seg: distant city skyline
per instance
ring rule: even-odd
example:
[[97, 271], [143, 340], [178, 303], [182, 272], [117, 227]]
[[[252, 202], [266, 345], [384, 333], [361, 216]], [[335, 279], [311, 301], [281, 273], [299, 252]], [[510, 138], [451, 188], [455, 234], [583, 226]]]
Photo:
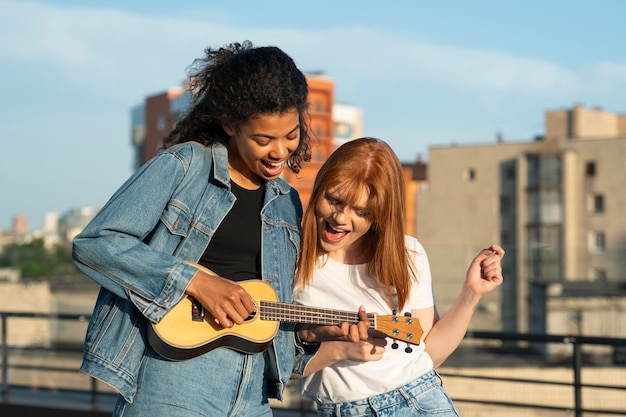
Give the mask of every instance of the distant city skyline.
[[435, 2], [400, 1], [383, 3], [368, 0], [341, 2], [322, 0], [312, 4], [273, 1], [203, 2], [62, 0], [0, 0], [0, 92], [3, 161], [0, 165], [0, 229], [9, 229], [14, 215], [27, 215], [31, 229], [41, 228], [44, 212], [58, 212], [103, 204], [132, 172], [133, 151], [130, 142], [130, 110], [147, 96], [181, 85], [192, 60], [202, 55], [203, 47], [250, 39], [257, 45], [275, 44], [289, 53], [304, 72], [322, 71], [335, 82], [335, 101], [363, 108], [364, 134], [387, 140], [403, 162], [413, 162], [420, 156], [427, 160], [429, 147], [494, 142], [499, 135], [504, 141], [524, 141], [544, 132], [544, 111], [581, 104], [591, 108], [599, 106], [611, 112], [626, 113], [626, 58], [624, 51], [626, 3], [618, 0], [497, 2], [492, 0]]

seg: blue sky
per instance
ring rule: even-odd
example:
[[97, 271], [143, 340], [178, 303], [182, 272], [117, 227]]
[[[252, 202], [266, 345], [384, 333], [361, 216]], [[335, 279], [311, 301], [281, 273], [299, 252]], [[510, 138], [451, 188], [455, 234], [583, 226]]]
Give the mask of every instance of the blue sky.
[[132, 172], [129, 118], [130, 109], [150, 95], [181, 84], [191, 61], [202, 54], [203, 48], [248, 39], [257, 45], [277, 45], [290, 54], [303, 71], [322, 71], [335, 82], [335, 100], [363, 108], [365, 135], [379, 137], [390, 143], [402, 161], [412, 162], [420, 155], [427, 160], [429, 147], [493, 142], [500, 131], [506, 141], [524, 141], [544, 132], [544, 111], [580, 104], [626, 114], [626, 1], [616, 0], [551, 0], [499, 1], [477, 0], [320, 1], [312, 2], [275, 1], [147, 0], [50, 0], [44, 1], [0, 0], [0, 228], [9, 228], [13, 215], [27, 214], [32, 229], [40, 227], [44, 213], [104, 203]]

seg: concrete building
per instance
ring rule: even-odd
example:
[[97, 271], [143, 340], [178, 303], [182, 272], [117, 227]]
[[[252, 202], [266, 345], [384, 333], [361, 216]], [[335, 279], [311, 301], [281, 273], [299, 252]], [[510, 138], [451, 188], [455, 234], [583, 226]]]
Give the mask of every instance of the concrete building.
[[43, 226], [41, 232], [41, 237], [43, 240], [45, 248], [50, 249], [63, 242], [62, 238], [59, 231], [60, 221], [60, 213], [56, 212], [44, 212]]
[[27, 216], [23, 215], [15, 215], [12, 220], [12, 225], [10, 229], [4, 230], [0, 230], [0, 251], [6, 246], [12, 244], [25, 244], [30, 243], [31, 237], [29, 233], [28, 220]]
[[417, 222], [417, 211], [416, 207], [419, 196], [421, 190], [428, 190], [428, 184], [427, 178], [428, 172], [428, 164], [420, 158], [413, 163], [402, 163], [405, 183], [405, 194], [406, 200], [405, 204], [406, 216], [406, 228], [405, 233], [414, 237], [418, 237]]
[[75, 236], [79, 234], [87, 225], [90, 222], [101, 207], [83, 207], [79, 208], [71, 209], [60, 215], [58, 222], [58, 233], [62, 242], [72, 242]]
[[139, 167], [156, 155], [162, 147], [164, 137], [171, 131], [190, 106], [192, 97], [183, 87], [175, 87], [154, 95], [147, 97], [144, 102], [131, 110], [131, 141], [135, 149], [135, 168]]
[[[499, 140], [491, 144], [433, 147], [429, 152], [428, 191], [420, 192], [417, 204], [417, 227], [419, 239], [427, 249], [433, 270], [435, 290], [442, 311], [446, 310], [457, 294], [470, 261], [478, 251], [494, 242], [500, 242], [507, 252], [504, 262], [505, 282], [500, 290], [486, 297], [475, 315], [471, 328], [519, 332], [580, 334], [625, 337], [626, 327], [615, 323], [625, 321], [622, 299], [626, 294], [626, 218], [621, 209], [626, 206], [626, 116], [578, 105], [571, 109], [547, 111], [545, 115], [545, 134], [533, 140], [515, 143]], [[614, 305], [614, 314], [608, 311]]]
[[364, 136], [363, 131], [363, 113], [361, 109], [355, 106], [341, 103], [334, 103], [333, 108], [334, 136], [334, 145], [337, 147], [350, 140]]

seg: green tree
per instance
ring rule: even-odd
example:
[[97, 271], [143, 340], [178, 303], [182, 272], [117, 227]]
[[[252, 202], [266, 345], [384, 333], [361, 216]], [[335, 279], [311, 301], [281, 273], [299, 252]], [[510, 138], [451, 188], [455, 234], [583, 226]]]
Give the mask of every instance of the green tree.
[[58, 245], [50, 249], [46, 249], [42, 239], [38, 239], [26, 244], [12, 244], [8, 245], [4, 248], [0, 257], [0, 267], [15, 267], [19, 268], [23, 278], [39, 278], [47, 276], [72, 275], [78, 274], [78, 270], [74, 265], [71, 259], [71, 252], [68, 246]]

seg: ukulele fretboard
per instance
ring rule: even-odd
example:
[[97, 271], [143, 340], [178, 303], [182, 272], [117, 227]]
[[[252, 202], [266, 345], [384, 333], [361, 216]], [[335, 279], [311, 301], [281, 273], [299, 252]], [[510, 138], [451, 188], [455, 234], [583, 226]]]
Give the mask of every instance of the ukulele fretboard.
[[[300, 323], [326, 325], [336, 325], [343, 322], [354, 323], [359, 321], [358, 313], [347, 311], [327, 309], [316, 307], [310, 307], [262, 300], [260, 303], [260, 315], [261, 319], [266, 320]], [[370, 327], [373, 327], [375, 318], [372, 314], [367, 314], [370, 322]]]

